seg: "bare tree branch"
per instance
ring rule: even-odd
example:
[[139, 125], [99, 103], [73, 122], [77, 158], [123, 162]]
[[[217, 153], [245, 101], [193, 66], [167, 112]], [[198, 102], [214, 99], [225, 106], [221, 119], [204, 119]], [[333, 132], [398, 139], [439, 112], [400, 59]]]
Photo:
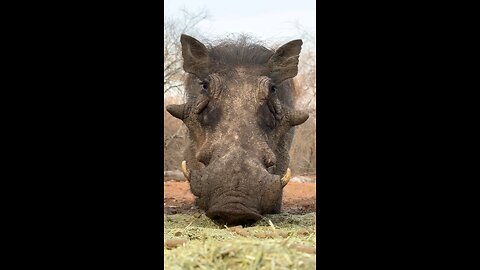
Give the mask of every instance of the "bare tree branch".
[[197, 32], [195, 28], [199, 23], [205, 20], [209, 17], [208, 12], [205, 10], [195, 13], [190, 12], [186, 9], [182, 10], [183, 14], [182, 18], [172, 18], [164, 17], [164, 94], [174, 90], [178, 94], [182, 94], [183, 78], [184, 74], [182, 66], [180, 39], [181, 34], [188, 32], [196, 33]]
[[164, 149], [167, 149], [169, 145], [172, 141], [174, 139], [178, 138], [182, 138], [186, 137], [184, 136], [185, 131], [183, 127], [185, 126], [181, 125], [180, 125], [177, 130], [174, 134], [164, 139]]

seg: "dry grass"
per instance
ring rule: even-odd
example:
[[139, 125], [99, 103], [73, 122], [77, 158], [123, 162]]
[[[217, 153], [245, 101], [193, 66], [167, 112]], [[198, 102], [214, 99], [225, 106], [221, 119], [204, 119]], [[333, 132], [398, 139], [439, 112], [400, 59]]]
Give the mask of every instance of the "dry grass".
[[169, 215], [164, 217], [164, 269], [315, 269], [316, 249], [315, 212], [304, 215], [290, 215], [286, 214], [274, 215], [267, 215], [265, 219], [259, 222], [255, 226], [243, 228], [239, 226], [228, 228], [217, 226], [204, 215], [198, 217], [186, 215]]

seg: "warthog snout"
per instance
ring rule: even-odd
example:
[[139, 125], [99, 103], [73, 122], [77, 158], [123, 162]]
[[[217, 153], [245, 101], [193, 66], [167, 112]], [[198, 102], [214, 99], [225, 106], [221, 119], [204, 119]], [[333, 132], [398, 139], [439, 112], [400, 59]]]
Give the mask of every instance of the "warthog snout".
[[205, 214], [216, 223], [220, 225], [234, 226], [237, 225], [250, 225], [256, 222], [262, 218], [258, 213], [242, 205], [243, 204], [236, 204], [224, 205], [220, 205], [217, 207], [213, 207], [209, 209]]

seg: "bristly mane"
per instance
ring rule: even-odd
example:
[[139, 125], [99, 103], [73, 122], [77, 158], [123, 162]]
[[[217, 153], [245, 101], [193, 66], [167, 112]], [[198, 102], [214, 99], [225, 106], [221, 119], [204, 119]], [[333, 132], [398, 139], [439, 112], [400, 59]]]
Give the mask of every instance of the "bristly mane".
[[228, 66], [264, 66], [267, 62], [274, 52], [261, 45], [259, 41], [254, 40], [247, 36], [243, 35], [234, 40], [223, 40], [219, 42], [214, 46], [210, 46], [210, 56], [212, 61], [220, 68]]

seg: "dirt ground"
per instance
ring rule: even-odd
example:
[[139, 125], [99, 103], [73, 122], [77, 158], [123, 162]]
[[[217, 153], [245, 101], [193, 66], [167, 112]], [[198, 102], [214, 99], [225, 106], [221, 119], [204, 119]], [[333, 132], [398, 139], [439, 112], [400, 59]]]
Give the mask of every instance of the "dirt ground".
[[[194, 200], [195, 196], [190, 192], [189, 183], [185, 181], [169, 181], [169, 179], [164, 179], [164, 214], [190, 214], [203, 213], [203, 211], [198, 209], [194, 204]], [[316, 210], [316, 183], [300, 183], [290, 182], [284, 189], [282, 212], [293, 214], [303, 214], [317, 211]]]

